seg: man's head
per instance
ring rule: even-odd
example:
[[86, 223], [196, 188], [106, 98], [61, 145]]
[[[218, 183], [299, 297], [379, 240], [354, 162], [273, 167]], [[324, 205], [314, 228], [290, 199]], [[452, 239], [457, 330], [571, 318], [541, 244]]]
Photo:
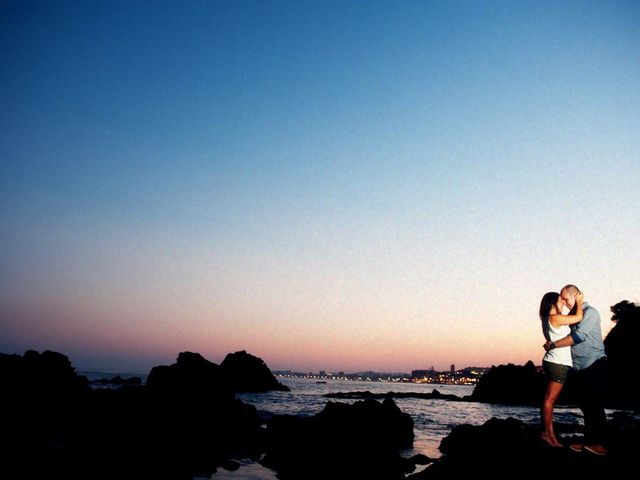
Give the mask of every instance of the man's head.
[[566, 307], [570, 309], [570, 311], [574, 307], [576, 299], [576, 295], [581, 291], [574, 285], [569, 284], [562, 288], [561, 293], [560, 291], [560, 296]]

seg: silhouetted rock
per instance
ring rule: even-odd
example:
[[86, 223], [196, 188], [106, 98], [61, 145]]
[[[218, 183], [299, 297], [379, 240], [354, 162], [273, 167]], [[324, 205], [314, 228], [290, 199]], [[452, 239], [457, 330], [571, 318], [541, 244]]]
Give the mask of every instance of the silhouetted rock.
[[221, 465], [228, 456], [240, 451], [254, 451], [262, 440], [262, 431], [255, 407], [235, 399], [235, 393], [221, 367], [196, 353], [182, 352], [171, 366], [159, 366], [152, 369], [147, 378], [149, 430], [152, 434], [151, 444], [160, 470], [167, 470], [167, 459], [173, 459], [169, 465], [192, 476], [197, 472], [210, 474], [216, 466]]
[[513, 364], [494, 366], [481, 377], [471, 396], [471, 400], [489, 403], [520, 404], [533, 405], [541, 403], [546, 387], [544, 376], [536, 370], [533, 362], [529, 361], [523, 366], [518, 366]]
[[63, 354], [47, 350], [41, 353], [29, 349], [23, 356], [15, 355], [0, 354], [0, 375], [5, 393], [14, 393], [19, 395], [34, 394], [45, 392], [56, 395], [69, 396], [88, 392], [88, 382], [85, 377], [77, 375], [68, 358]]
[[190, 399], [194, 401], [231, 401], [234, 397], [234, 393], [218, 365], [203, 358], [200, 354], [191, 352], [181, 352], [178, 356], [176, 363], [169, 366], [155, 366], [150, 372], [147, 378], [147, 386], [150, 391], [158, 395], [165, 395]]
[[409, 463], [398, 454], [397, 450], [411, 445], [413, 441], [413, 421], [409, 415], [402, 412], [392, 400], [388, 399], [381, 403], [374, 400], [359, 401], [352, 405], [332, 402], [328, 402], [323, 411], [313, 417], [275, 416], [268, 422], [268, 439], [267, 454], [260, 463], [278, 471], [278, 476], [281, 480], [306, 478], [315, 479], [337, 478], [364, 479], [376, 478], [392, 480], [404, 478], [404, 472], [408, 470]]
[[0, 379], [2, 383], [2, 400], [5, 412], [12, 412], [5, 420], [11, 423], [30, 425], [38, 428], [42, 427], [51, 428], [69, 421], [69, 417], [89, 393], [88, 381], [85, 377], [77, 375], [66, 355], [46, 350], [43, 354], [29, 349], [23, 356], [0, 354]]
[[616, 324], [610, 331], [604, 340], [605, 348], [608, 359], [611, 382], [611, 397], [614, 404], [630, 408], [640, 409], [640, 390], [633, 379], [637, 376], [640, 364], [638, 357], [635, 351], [637, 340], [640, 336], [640, 306], [625, 300], [612, 306], [611, 310], [613, 314], [612, 319]]
[[566, 448], [552, 448], [538, 438], [539, 428], [511, 418], [503, 419], [492, 418], [480, 427], [467, 424], [454, 427], [449, 435], [441, 443], [440, 449], [444, 455], [423, 471], [407, 477], [412, 480], [464, 478], [512, 478], [522, 476], [529, 478], [544, 478], [549, 476], [551, 471], [554, 477], [570, 476], [577, 478], [615, 478], [635, 464], [636, 450], [640, 440], [640, 431], [637, 420], [627, 418], [611, 428], [611, 442], [609, 456], [598, 457], [586, 451], [578, 454]]
[[[0, 354], [0, 377], [3, 382], [3, 417], [0, 423], [0, 450], [4, 458], [0, 465], [0, 478], [11, 478], [16, 471], [24, 478], [114, 478], [192, 479], [196, 475], [210, 476], [220, 464], [234, 469], [234, 462], [225, 463], [229, 457], [238, 454], [257, 459], [265, 434], [255, 408], [236, 399], [219, 366], [194, 353], [182, 352], [174, 365], [155, 367], [148, 376], [148, 385], [124, 385], [118, 389], [90, 389], [86, 378], [77, 376], [68, 359], [63, 355], [53, 352], [37, 353], [29, 350], [24, 356]], [[118, 459], [103, 463], [100, 458]]]
[[470, 401], [470, 396], [461, 397], [451, 394], [442, 394], [437, 389], [433, 389], [432, 392], [395, 392], [379, 393], [375, 394], [369, 391], [345, 392], [341, 392], [329, 393], [325, 395], [326, 398], [347, 399], [374, 399], [397, 398], [410, 398], [431, 399], [455, 401]]
[[228, 354], [220, 365], [224, 376], [233, 391], [238, 393], [243, 392], [289, 391], [290, 389], [277, 381], [263, 360], [250, 354], [243, 350], [238, 352]]
[[82, 428], [84, 419], [78, 414], [89, 400], [91, 391], [86, 378], [76, 374], [67, 357], [57, 352], [47, 351], [40, 353], [29, 349], [23, 356], [0, 354], [0, 380], [2, 384], [2, 417], [0, 421], [0, 450], [3, 460], [0, 464], [0, 478], [13, 478], [17, 467], [21, 477], [30, 477], [30, 471], [36, 469], [41, 465], [46, 469], [61, 472], [69, 466], [69, 453], [76, 439], [73, 433]]

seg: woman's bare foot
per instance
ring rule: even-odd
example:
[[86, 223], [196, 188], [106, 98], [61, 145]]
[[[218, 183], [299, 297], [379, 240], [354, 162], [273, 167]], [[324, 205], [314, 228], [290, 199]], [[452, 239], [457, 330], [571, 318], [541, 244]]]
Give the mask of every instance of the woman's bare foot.
[[540, 435], [541, 440], [545, 441], [547, 444], [553, 447], [562, 447], [563, 445], [559, 442], [558, 441], [553, 433], [550, 434], [546, 432], [541, 432]]

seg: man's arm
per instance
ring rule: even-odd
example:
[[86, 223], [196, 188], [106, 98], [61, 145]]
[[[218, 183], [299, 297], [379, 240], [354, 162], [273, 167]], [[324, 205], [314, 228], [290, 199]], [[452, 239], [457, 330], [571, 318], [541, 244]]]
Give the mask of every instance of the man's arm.
[[595, 309], [589, 308], [584, 313], [583, 320], [577, 324], [570, 334], [560, 340], [553, 342], [546, 342], [544, 345], [545, 350], [562, 347], [575, 345], [584, 341], [591, 330], [599, 327], [599, 314]]
[[571, 334], [563, 338], [554, 342], [548, 341], [544, 344], [544, 347], [547, 351], [553, 348], [558, 348], [567, 346], [571, 346], [575, 344], [574, 339]]

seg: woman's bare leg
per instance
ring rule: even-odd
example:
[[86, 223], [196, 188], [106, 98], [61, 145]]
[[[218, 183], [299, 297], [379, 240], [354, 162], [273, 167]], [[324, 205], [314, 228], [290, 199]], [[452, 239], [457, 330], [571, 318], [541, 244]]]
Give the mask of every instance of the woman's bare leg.
[[563, 446], [557, 439], [554, 432], [553, 423], [553, 411], [555, 403], [563, 387], [563, 384], [553, 381], [549, 381], [541, 410], [543, 427], [543, 431], [540, 436], [545, 441], [550, 445], [556, 447]]

